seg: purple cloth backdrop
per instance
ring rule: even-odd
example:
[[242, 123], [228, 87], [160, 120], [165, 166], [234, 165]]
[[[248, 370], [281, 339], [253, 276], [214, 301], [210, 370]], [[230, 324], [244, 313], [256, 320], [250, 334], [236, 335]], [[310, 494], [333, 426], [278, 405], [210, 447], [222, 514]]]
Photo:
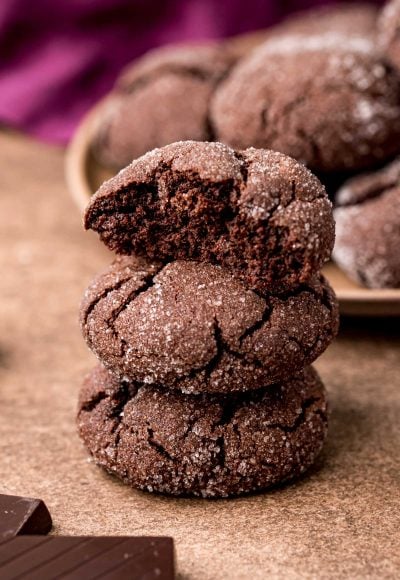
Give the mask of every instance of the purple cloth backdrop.
[[110, 90], [120, 69], [131, 60], [153, 47], [174, 41], [219, 38], [268, 26], [278, 21], [290, 12], [330, 2], [319, 0], [77, 0], [0, 0], [0, 121], [28, 132], [46, 140], [63, 143], [69, 139], [82, 116], [103, 94]]

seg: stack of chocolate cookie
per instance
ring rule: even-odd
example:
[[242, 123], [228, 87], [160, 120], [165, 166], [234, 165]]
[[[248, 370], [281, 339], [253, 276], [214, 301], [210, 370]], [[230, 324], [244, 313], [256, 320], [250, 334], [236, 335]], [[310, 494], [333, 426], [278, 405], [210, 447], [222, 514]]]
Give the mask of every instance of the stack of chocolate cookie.
[[97, 232], [108, 247], [121, 255], [88, 288], [81, 307], [82, 334], [101, 363], [84, 382], [79, 402], [78, 431], [97, 463], [135, 487], [168, 494], [222, 497], [260, 490], [297, 476], [310, 466], [323, 445], [327, 429], [327, 406], [324, 388], [316, 372], [309, 365], [326, 349], [338, 330], [338, 310], [334, 293], [318, 271], [331, 254], [334, 240], [332, 209], [322, 184], [302, 165], [280, 153], [250, 148], [239, 153], [220, 143], [186, 141], [159, 148], [138, 159], [101, 187], [88, 206], [84, 225]]

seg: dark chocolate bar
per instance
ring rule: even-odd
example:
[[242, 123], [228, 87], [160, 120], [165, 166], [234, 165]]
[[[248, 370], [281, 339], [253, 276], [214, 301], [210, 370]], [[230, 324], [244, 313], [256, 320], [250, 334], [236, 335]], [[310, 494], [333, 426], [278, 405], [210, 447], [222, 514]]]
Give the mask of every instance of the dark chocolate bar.
[[52, 526], [52, 520], [49, 512], [43, 500], [16, 496], [4, 495], [0, 494], [0, 541], [6, 539], [22, 534], [25, 535], [47, 534], [50, 530]]
[[19, 536], [0, 543], [0, 580], [22, 579], [31, 580], [90, 580], [96, 578], [112, 580], [174, 580], [174, 554], [172, 538], [162, 537], [104, 537]]

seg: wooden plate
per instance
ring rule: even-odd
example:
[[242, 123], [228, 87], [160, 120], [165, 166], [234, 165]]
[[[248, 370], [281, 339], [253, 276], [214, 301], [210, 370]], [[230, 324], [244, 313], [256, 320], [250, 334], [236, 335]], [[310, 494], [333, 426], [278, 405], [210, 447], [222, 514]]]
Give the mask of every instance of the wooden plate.
[[[102, 110], [107, 104], [107, 99], [104, 99], [88, 114], [79, 127], [67, 150], [66, 157], [66, 178], [71, 193], [80, 210], [83, 211], [87, 204], [91, 195], [96, 191], [103, 181], [111, 177], [113, 173], [98, 163], [94, 158], [91, 152], [91, 146], [92, 138], [102, 117]], [[369, 289], [361, 287], [352, 281], [333, 263], [329, 263], [323, 270], [335, 290], [339, 300], [341, 314], [363, 316], [400, 316], [400, 289]]]

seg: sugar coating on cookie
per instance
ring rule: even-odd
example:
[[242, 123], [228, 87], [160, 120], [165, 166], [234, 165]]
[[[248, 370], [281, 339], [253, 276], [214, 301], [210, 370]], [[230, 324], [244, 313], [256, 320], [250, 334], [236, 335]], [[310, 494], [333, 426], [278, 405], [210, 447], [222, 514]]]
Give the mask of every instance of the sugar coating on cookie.
[[365, 286], [373, 288], [396, 288], [400, 286], [400, 160], [397, 159], [381, 170], [356, 177], [348, 181], [338, 193], [337, 198], [338, 207], [334, 211], [336, 223], [336, 240], [333, 256], [338, 265], [355, 281]]
[[377, 41], [379, 46], [383, 51], [386, 57], [395, 68], [399, 71], [400, 69], [400, 0], [391, 0], [385, 4], [385, 5], [381, 12], [377, 25]]
[[217, 397], [210, 395], [188, 395], [158, 389], [125, 381], [120, 382], [99, 365], [86, 379], [80, 394], [78, 418], [78, 427], [80, 435], [96, 463], [134, 487], [151, 492], [212, 498], [233, 496], [262, 490], [299, 476], [311, 465], [322, 448], [327, 432], [327, 404], [325, 390], [316, 372], [309, 368], [273, 388], [239, 396]]
[[320, 277], [290, 294], [280, 297], [272, 296], [260, 297], [220, 267], [209, 264], [184, 261], [176, 261], [163, 266], [132, 257], [124, 257], [117, 260], [106, 272], [95, 279], [85, 294], [81, 309], [82, 332], [89, 346], [107, 368], [119, 376], [145, 383], [159, 385], [188, 392], [209, 392], [224, 393], [257, 389], [287, 378], [316, 359], [327, 347], [336, 335], [338, 327], [338, 306], [333, 292], [327, 281]]
[[155, 49], [136, 61], [125, 72], [120, 78], [115, 89], [108, 98], [107, 105], [103, 110], [94, 144], [94, 153], [103, 164], [118, 168], [124, 167], [134, 159], [150, 150], [179, 140], [190, 139], [202, 141], [213, 138], [209, 120], [209, 103], [212, 92], [231, 66], [235, 59], [229, 50], [219, 45], [210, 43], [202, 45], [176, 45]]
[[362, 169], [388, 158], [399, 150], [400, 126], [400, 79], [382, 59], [371, 36], [345, 34], [331, 30], [322, 34], [306, 34], [299, 32], [273, 37], [236, 65], [214, 94], [211, 106], [211, 118], [217, 139], [237, 149], [250, 146], [270, 148], [290, 155], [317, 172], [333, 172]]
[[186, 259], [222, 265], [252, 288], [262, 292], [285, 292], [311, 280], [330, 256], [334, 240], [334, 226], [331, 204], [321, 183], [311, 172], [291, 158], [280, 153], [252, 148], [238, 152], [220, 143], [186, 141], [172, 144], [144, 155], [103, 185], [90, 201], [85, 217], [85, 227], [98, 232], [103, 242], [111, 249], [124, 254], [136, 254], [163, 261]]

